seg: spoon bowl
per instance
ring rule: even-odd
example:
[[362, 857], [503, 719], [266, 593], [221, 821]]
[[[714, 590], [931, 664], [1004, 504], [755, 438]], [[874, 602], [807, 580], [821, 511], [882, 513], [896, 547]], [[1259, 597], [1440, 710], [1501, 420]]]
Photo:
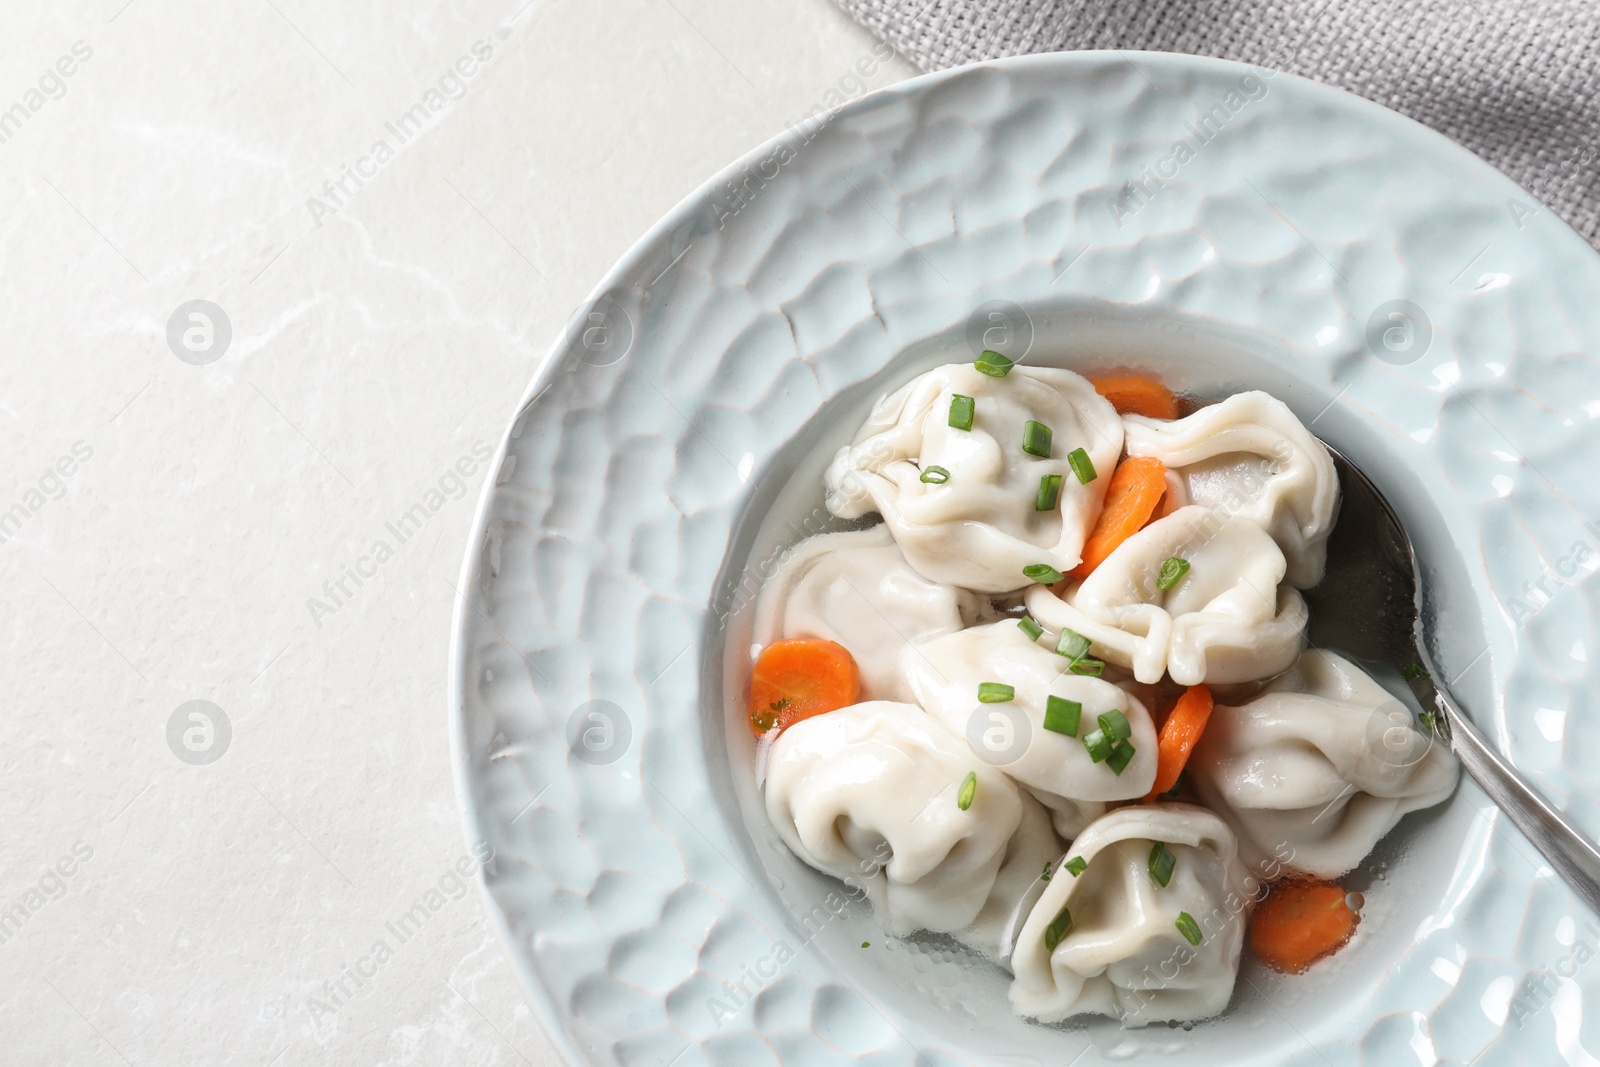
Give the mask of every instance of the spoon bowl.
[[[1310, 613], [1308, 641], [1366, 664], [1385, 665], [1399, 671], [1423, 708], [1421, 727], [1449, 745], [1463, 767], [1593, 911], [1600, 913], [1600, 851], [1489, 742], [1462, 710], [1429, 655], [1424, 635], [1423, 590], [1418, 583], [1415, 550], [1396, 512], [1372, 480], [1336, 448], [1323, 442], [1335, 464], [1341, 488], [1341, 508], [1328, 542], [1326, 572], [1317, 586], [1303, 593]], [[1457, 670], [1457, 679], [1471, 664]]]

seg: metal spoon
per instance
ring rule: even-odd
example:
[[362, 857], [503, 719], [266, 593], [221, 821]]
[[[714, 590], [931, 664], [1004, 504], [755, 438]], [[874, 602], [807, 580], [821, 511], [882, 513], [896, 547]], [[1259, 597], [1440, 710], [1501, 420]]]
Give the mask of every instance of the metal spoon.
[[1463, 713], [1433, 668], [1422, 637], [1414, 549], [1392, 507], [1370, 479], [1332, 446], [1327, 446], [1339, 475], [1343, 499], [1338, 519], [1329, 541], [1326, 573], [1319, 585], [1304, 593], [1310, 612], [1308, 636], [1312, 644], [1370, 662], [1389, 664], [1402, 672], [1423, 708], [1435, 708], [1434, 727], [1472, 777], [1538, 849], [1573, 890], [1595, 911], [1600, 914], [1600, 850], [1556, 809], [1492, 745]]

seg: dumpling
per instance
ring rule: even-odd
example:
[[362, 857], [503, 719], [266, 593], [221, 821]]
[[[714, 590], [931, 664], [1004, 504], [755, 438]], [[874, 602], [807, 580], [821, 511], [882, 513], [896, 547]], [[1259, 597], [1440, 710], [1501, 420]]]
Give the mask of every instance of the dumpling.
[[1102, 801], [1071, 800], [1071, 802], [1049, 810], [1052, 825], [1057, 835], [1065, 841], [1072, 841], [1097, 819], [1107, 812], [1108, 802]]
[[[1081, 376], [1063, 369], [1016, 366], [1004, 377], [990, 377], [968, 364], [950, 364], [925, 373], [879, 401], [851, 444], [840, 449], [825, 474], [828, 508], [845, 519], [879, 511], [912, 566], [933, 581], [989, 593], [1013, 591], [1028, 584], [1022, 568], [1042, 562], [1064, 572], [1077, 565], [1084, 541], [1099, 511], [1105, 487], [1122, 449], [1123, 425], [1111, 405]], [[1032, 420], [1050, 429], [1047, 458], [1023, 451], [1025, 424]], [[1072, 472], [1067, 456], [1079, 447], [1085, 450], [1098, 476], [1084, 485]], [[970, 430], [952, 426], [952, 397], [970, 397], [975, 405]], [[1043, 477], [1061, 478], [1056, 506], [1037, 511]], [[928, 474], [936, 466], [947, 474], [935, 482]]]
[[[1279, 586], [1285, 575], [1285, 558], [1271, 537], [1252, 521], [1193, 504], [1153, 522], [1121, 544], [1088, 577], [1059, 596], [1043, 584], [1030, 589], [1024, 599], [1033, 619], [1052, 630], [1070, 629], [1089, 639], [1094, 655], [1131, 670], [1138, 682], [1157, 683], [1165, 671], [1180, 685], [1232, 683], [1270, 677], [1292, 666], [1300, 650], [1308, 613], [1303, 599], [1295, 589]], [[1174, 587], [1164, 592], [1156, 584], [1163, 562], [1176, 556], [1191, 565]]]
[[[972, 924], [989, 898], [1012, 836], [1022, 817], [1022, 801], [1010, 779], [975, 756], [965, 744], [913, 705], [875, 700], [805, 719], [780, 732], [768, 755], [765, 797], [768, 818], [790, 849], [811, 867], [865, 889], [880, 924], [893, 936], [921, 929], [948, 933]], [[976, 786], [966, 811], [957, 802], [968, 774], [975, 775]]]
[[[1234, 834], [1218, 816], [1190, 804], [1136, 805], [1114, 810], [1091, 825], [1068, 850], [1068, 859], [1081, 858], [1087, 865], [1077, 877], [1060, 865], [1023, 926], [1012, 961], [1011, 1002], [1016, 1013], [1050, 1023], [1083, 1013], [1107, 1014], [1135, 1027], [1154, 1022], [1200, 1020], [1220, 1013], [1229, 1002], [1237, 974], [1248, 906], [1247, 878], [1237, 859]], [[1151, 872], [1151, 853], [1162, 842], [1175, 859], [1166, 887], [1158, 884]]]
[[1302, 590], [1316, 585], [1324, 570], [1327, 540], [1335, 520], [1339, 495], [1337, 475], [1328, 452], [1283, 402], [1261, 391], [1240, 392], [1173, 422], [1132, 415], [1123, 417], [1128, 455], [1157, 458], [1182, 479], [1187, 501], [1255, 522], [1273, 536], [1287, 561], [1286, 583]]
[[977, 618], [983, 607], [977, 594], [927, 580], [909, 567], [887, 528], [880, 525], [868, 529], [815, 536], [794, 547], [762, 588], [755, 615], [752, 640], [763, 646], [781, 638], [815, 637], [835, 641], [849, 651], [860, 669], [863, 700], [911, 701], [911, 693], [899, 666], [904, 649], [962, 628]]
[[1289, 866], [1322, 878], [1335, 878], [1358, 866], [1376, 844], [1406, 813], [1442, 802], [1454, 790], [1460, 767], [1446, 745], [1413, 727], [1411, 713], [1376, 682], [1350, 662], [1323, 650], [1308, 650], [1293, 669], [1240, 707], [1216, 706], [1188, 767], [1202, 800], [1231, 822], [1238, 834], [1242, 857], [1253, 866], [1272, 850]]
[[[1145, 706], [1111, 682], [1070, 673], [1067, 659], [1031, 640], [1012, 619], [978, 626], [931, 641], [907, 654], [902, 661], [917, 701], [946, 728], [972, 745], [1050, 808], [1063, 814], [1063, 823], [1070, 826], [1098, 813], [1095, 802], [1141, 798], [1154, 783], [1157, 752], [1155, 730]], [[1094, 763], [1081, 738], [1096, 729], [1098, 715], [1114, 710], [1122, 712], [1129, 725], [1134, 755], [1119, 775], [1106, 762]], [[1050, 695], [1079, 703], [1081, 709], [1077, 734], [1070, 735], [1043, 728]], [[1014, 698], [1004, 703], [981, 703], [977, 696], [980, 683], [991, 682], [1013, 686]]]
[[1027, 916], [1018, 912], [1030, 907], [1030, 893], [1062, 854], [1063, 843], [1052, 828], [1051, 812], [1024, 791], [1019, 793], [1022, 804], [1021, 820], [1006, 849], [1005, 857], [988, 898], [973, 923], [952, 935], [990, 959], [999, 962], [1009, 957], [1011, 949], [1006, 937], [1015, 938]]

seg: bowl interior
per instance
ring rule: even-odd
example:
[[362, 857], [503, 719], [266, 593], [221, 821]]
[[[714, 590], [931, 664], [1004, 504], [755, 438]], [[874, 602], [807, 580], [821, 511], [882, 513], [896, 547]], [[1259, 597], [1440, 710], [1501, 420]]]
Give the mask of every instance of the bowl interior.
[[[952, 330], [911, 345], [877, 375], [829, 401], [754, 474], [737, 518], [702, 647], [703, 732], [715, 793], [727, 825], [742, 829], [739, 840], [750, 869], [764, 872], [769, 892], [787, 917], [784, 949], [820, 953], [844, 979], [880, 1004], [897, 1029], [913, 1028], [992, 1059], [997, 1054], [1057, 1059], [1089, 1042], [1110, 1059], [1140, 1053], [1183, 1053], [1197, 1063], [1240, 1053], [1239, 1030], [1260, 1032], [1263, 1063], [1291, 1045], [1302, 1050], [1320, 1029], [1364, 1010], [1379, 976], [1391, 970], [1413, 941], [1438, 921], [1468, 861], [1465, 848], [1478, 810], [1458, 793], [1444, 805], [1408, 816], [1345, 882], [1366, 895], [1360, 927], [1350, 946], [1302, 976], [1280, 976], [1247, 957], [1228, 1012], [1218, 1019], [1192, 1026], [1130, 1030], [1109, 1019], [1087, 1018], [1047, 1027], [1013, 1017], [1007, 998], [1008, 975], [944, 935], [887, 938], [872, 919], [870, 905], [793, 857], [767, 821], [754, 777], [755, 749], [741, 707], [748, 685], [753, 607], [763, 581], [787, 548], [811, 535], [854, 526], [832, 517], [823, 505], [822, 472], [838, 447], [849, 441], [877, 398], [933, 365], [972, 359], [979, 344], [964, 331]], [[1338, 402], [1339, 387], [1281, 338], [1240, 331], [1203, 318], [1102, 304], [1012, 309], [1026, 326], [1026, 362], [1089, 372], [1126, 366], [1152, 371], [1181, 393], [1213, 398], [1259, 388], [1285, 401], [1303, 421], [1369, 472], [1398, 507], [1417, 544], [1436, 663], [1464, 668], [1485, 648], [1481, 598], [1431, 492], [1385, 436]], [[1471, 674], [1456, 684], [1469, 703], [1489, 695]]]

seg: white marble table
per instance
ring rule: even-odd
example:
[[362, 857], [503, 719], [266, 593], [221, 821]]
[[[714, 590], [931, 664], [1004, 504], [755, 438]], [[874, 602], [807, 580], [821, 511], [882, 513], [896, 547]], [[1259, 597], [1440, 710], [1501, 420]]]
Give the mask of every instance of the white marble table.
[[[401, 0], [394, 2], [102, 0], [7, 6], [0, 42], [0, 445], [0, 623], [7, 639], [0, 688], [0, 1063], [241, 1065], [557, 1062], [488, 926], [457, 810], [445, 721], [446, 644], [456, 579], [484, 461], [548, 343], [606, 267], [655, 219], [719, 167], [820, 104], [863, 92], [856, 66], [876, 43], [823, 0]], [[873, 88], [914, 72], [896, 57], [864, 81]]]

